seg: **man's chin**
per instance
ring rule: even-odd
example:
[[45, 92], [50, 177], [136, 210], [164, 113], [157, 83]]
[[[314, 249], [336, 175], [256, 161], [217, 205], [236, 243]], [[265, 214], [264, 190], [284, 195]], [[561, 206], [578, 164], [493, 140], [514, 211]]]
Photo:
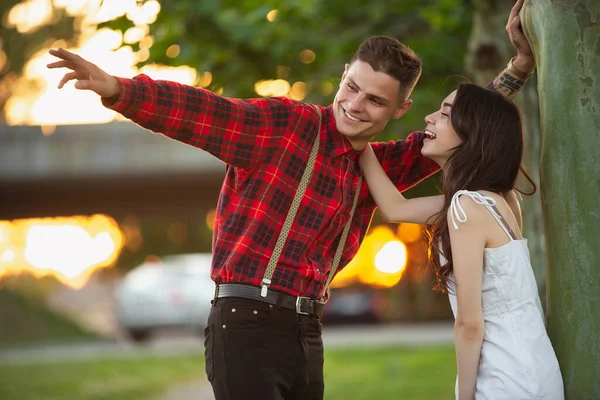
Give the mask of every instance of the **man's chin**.
[[365, 123], [360, 123], [355, 126], [346, 124], [342, 124], [338, 125], [338, 131], [343, 135], [347, 137], [354, 137], [361, 136], [368, 133], [370, 127]]
[[354, 131], [340, 130], [339, 132], [344, 136], [350, 139], [358, 137], [364, 132]]

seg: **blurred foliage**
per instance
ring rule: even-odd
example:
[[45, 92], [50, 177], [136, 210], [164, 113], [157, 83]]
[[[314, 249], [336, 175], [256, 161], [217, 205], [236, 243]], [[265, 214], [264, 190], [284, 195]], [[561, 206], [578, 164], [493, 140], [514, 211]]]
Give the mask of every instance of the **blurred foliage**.
[[[362, 41], [371, 35], [388, 35], [396, 37], [414, 49], [424, 60], [423, 76], [415, 94], [413, 110], [399, 121], [393, 121], [380, 139], [396, 138], [423, 126], [423, 117], [436, 107], [449, 87], [445, 85], [448, 75], [463, 74], [466, 44], [471, 27], [473, 7], [469, 0], [396, 0], [372, 3], [356, 0], [265, 0], [182, 0], [175, 2], [161, 1], [161, 9], [156, 21], [149, 28], [154, 41], [145, 64], [191, 65], [200, 72], [210, 71], [213, 76], [210, 90], [224, 89], [223, 95], [234, 97], [257, 97], [253, 86], [258, 80], [284, 78], [291, 82], [303, 81], [310, 89], [306, 101], [324, 104], [332, 101], [344, 67]], [[8, 61], [0, 66], [0, 109], [10, 95], [10, 81], [20, 74], [26, 61], [36, 52], [47, 49], [53, 41], [62, 39], [73, 45], [81, 28], [80, 20], [68, 16], [63, 8], [54, 6], [51, 19], [25, 34], [8, 25], [8, 12], [21, 1], [7, 0], [0, 3], [0, 13], [3, 17], [0, 45]], [[135, 25], [125, 15], [101, 25], [124, 32]], [[302, 63], [299, 54], [308, 48], [316, 54], [315, 60], [308, 64]], [[181, 48], [178, 57], [170, 58], [166, 55], [168, 47], [175, 44]], [[273, 22], [269, 22], [267, 15], [276, 9]], [[139, 43], [133, 43], [133, 50], [139, 49]]]
[[[208, 89], [215, 90], [223, 89], [223, 95], [233, 97], [256, 97], [254, 83], [261, 80], [283, 78], [292, 83], [302, 81], [308, 85], [309, 91], [306, 101], [325, 104], [332, 101], [344, 67], [363, 40], [372, 35], [387, 35], [396, 37], [414, 49], [423, 59], [424, 69], [420, 84], [413, 97], [415, 108], [399, 122], [393, 122], [381, 138], [395, 138], [423, 126], [423, 117], [438, 105], [447, 89], [443, 85], [449, 75], [464, 73], [463, 61], [466, 53], [466, 42], [471, 29], [472, 5], [468, 0], [395, 0], [385, 2], [367, 2], [356, 0], [266, 0], [206, 0], [201, 2], [188, 0], [173, 2], [161, 1], [161, 10], [155, 23], [150, 26], [150, 33], [154, 39], [149, 58], [142, 64], [189, 65], [201, 72], [210, 71], [214, 77]], [[102, 25], [124, 32], [134, 24], [124, 16]], [[302, 63], [299, 54], [308, 49], [316, 54], [314, 61], [308, 64]], [[178, 44], [181, 53], [175, 58], [167, 57], [167, 48]], [[272, 23], [267, 16], [272, 10], [277, 10]], [[136, 50], [140, 49], [138, 43], [131, 46]]]

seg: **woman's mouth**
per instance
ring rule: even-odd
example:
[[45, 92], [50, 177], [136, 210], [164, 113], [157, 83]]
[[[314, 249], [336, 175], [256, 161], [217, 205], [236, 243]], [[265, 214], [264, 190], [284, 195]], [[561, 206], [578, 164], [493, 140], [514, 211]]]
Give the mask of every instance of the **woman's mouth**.
[[433, 140], [437, 138], [437, 134], [429, 130], [430, 129], [425, 129], [424, 133], [425, 135], [425, 139]]

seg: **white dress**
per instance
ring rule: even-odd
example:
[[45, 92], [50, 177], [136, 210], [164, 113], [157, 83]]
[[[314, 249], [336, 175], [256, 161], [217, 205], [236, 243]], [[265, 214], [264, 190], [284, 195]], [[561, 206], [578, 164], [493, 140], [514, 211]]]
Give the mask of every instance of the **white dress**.
[[[476, 385], [475, 400], [512, 400], [541, 399], [564, 400], [563, 383], [557, 359], [546, 331], [543, 313], [535, 279], [530, 262], [530, 257], [526, 239], [518, 240], [495, 206], [495, 200], [476, 192], [461, 190], [454, 195], [450, 206], [453, 225], [455, 229], [459, 229], [457, 222], [464, 222], [468, 219], [459, 201], [460, 195], [469, 195], [476, 203], [486, 206], [510, 238], [510, 242], [497, 248], [486, 248], [484, 254], [482, 289], [482, 301], [485, 330]], [[449, 298], [454, 315], [456, 318], [457, 304], [454, 284], [449, 283]], [[455, 391], [457, 398], [458, 378]]]

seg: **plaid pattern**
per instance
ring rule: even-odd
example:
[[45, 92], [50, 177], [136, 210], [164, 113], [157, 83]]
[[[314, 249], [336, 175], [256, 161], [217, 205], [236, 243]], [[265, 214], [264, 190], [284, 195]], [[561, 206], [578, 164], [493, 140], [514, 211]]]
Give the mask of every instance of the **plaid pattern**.
[[[320, 135], [320, 147], [313, 173], [272, 280], [271, 289], [290, 294], [321, 298], [341, 233], [348, 217], [361, 171], [359, 161], [361, 152], [353, 150], [349, 142], [336, 130], [332, 107], [321, 107], [323, 119], [319, 130], [317, 113], [311, 105], [286, 98], [234, 99], [222, 97], [205, 90], [167, 81], [154, 81], [143, 74], [133, 79], [120, 79], [121, 91], [119, 98], [103, 99], [104, 105], [118, 112], [145, 128], [207, 151], [229, 165], [218, 202], [213, 241], [214, 260], [211, 275], [217, 283], [236, 282], [259, 285], [303, 172], [316, 134]], [[438, 166], [421, 155], [423, 133], [414, 132], [406, 140], [372, 143], [373, 148], [386, 172], [400, 190], [406, 190], [438, 170]], [[368, 228], [376, 206], [368, 191], [367, 185], [363, 185], [340, 265], [340, 270], [354, 257]]]

